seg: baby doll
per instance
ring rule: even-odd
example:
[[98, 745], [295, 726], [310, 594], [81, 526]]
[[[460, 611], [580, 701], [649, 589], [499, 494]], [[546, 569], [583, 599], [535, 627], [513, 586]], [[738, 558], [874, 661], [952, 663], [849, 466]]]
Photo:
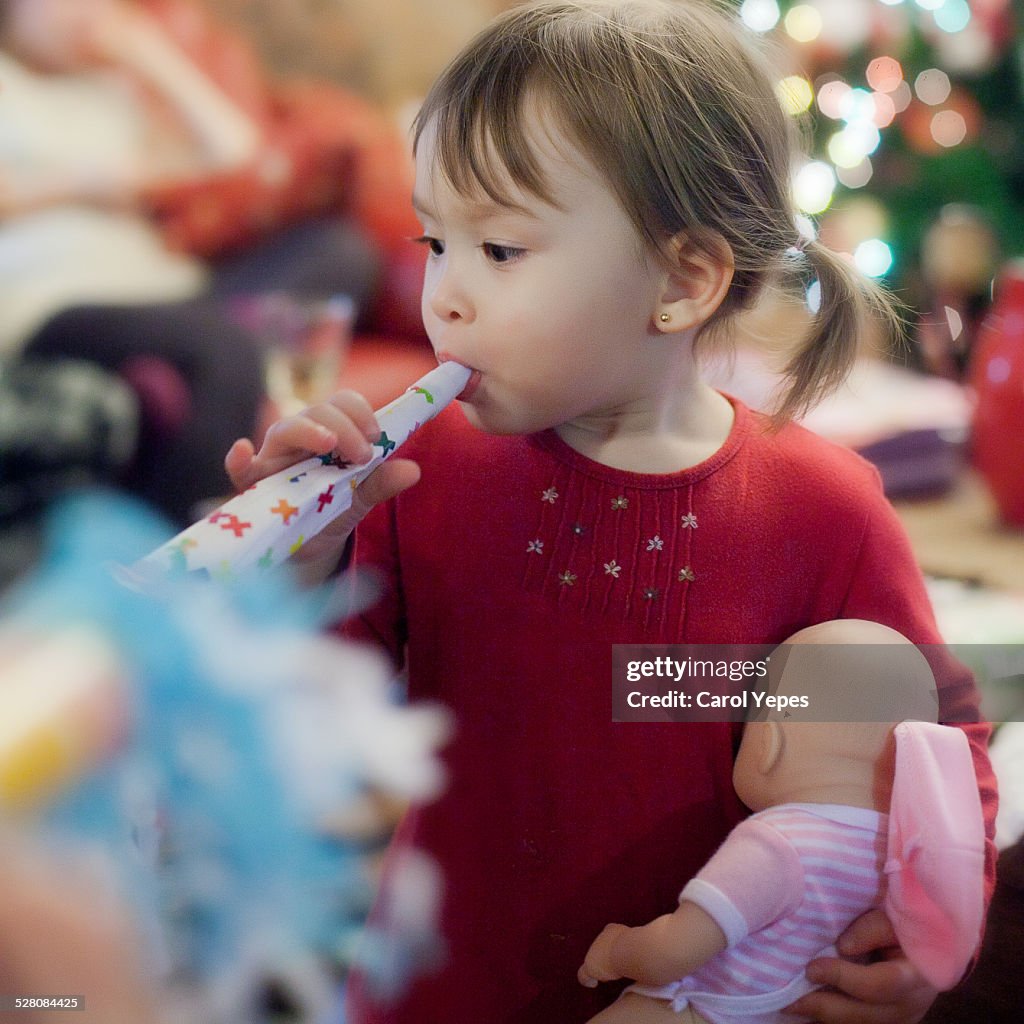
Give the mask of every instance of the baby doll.
[[938, 700], [931, 672], [921, 652], [893, 630], [871, 622], [850, 620], [825, 623], [798, 632], [773, 657], [772, 683], [778, 693], [808, 697], [809, 710], [775, 711], [747, 724], [735, 764], [734, 789], [755, 814], [737, 826], [701, 872], [683, 888], [678, 909], [643, 926], [608, 925], [591, 946], [578, 978], [586, 987], [627, 976], [639, 981], [590, 1023], [681, 1021], [720, 1024], [792, 1020], [778, 1013], [814, 987], [803, 975], [809, 960], [836, 955], [834, 941], [855, 918], [882, 905], [906, 954], [933, 986], [944, 990], [958, 982], [977, 944], [983, 913], [983, 824], [967, 743], [959, 730], [934, 724]]

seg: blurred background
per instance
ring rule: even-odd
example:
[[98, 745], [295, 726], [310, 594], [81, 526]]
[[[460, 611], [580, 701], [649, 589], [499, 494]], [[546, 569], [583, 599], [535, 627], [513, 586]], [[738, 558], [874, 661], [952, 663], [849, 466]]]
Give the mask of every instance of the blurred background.
[[[235, 437], [259, 437], [274, 418], [347, 385], [380, 406], [436, 364], [418, 319], [423, 252], [414, 245], [408, 125], [429, 85], [457, 49], [508, 3], [489, 0], [0, 0], [0, 593], [33, 576], [45, 554], [40, 523], [58, 499], [93, 485], [112, 486], [144, 499], [177, 528], [194, 520], [230, 493], [222, 458]], [[924, 570], [943, 635], [976, 668], [990, 718], [1005, 723], [993, 749], [1004, 795], [1001, 917], [973, 992], [948, 998], [935, 1020], [1024, 1020], [1017, 975], [1001, 961], [1024, 929], [1024, 736], [1021, 731], [1024, 625], [1024, 142], [1024, 0], [723, 0], [765, 45], [775, 68], [779, 98], [805, 141], [806, 155], [793, 166], [793, 193], [802, 226], [897, 293], [905, 306], [906, 339], [893, 350], [866, 336], [849, 384], [806, 417], [806, 426], [859, 451], [876, 465]], [[767, 410], [788, 350], [820, 299], [810, 280], [803, 295], [770, 294], [746, 320], [738, 351], [714, 360], [708, 370], [720, 386]], [[372, 789], [346, 806], [340, 833], [373, 854], [388, 834], [406, 796]], [[36, 916], [45, 947], [64, 927], [57, 902], [16, 910], [24, 921]], [[94, 763], [77, 741], [65, 774], [87, 774]], [[12, 748], [0, 735], [0, 806]], [[8, 637], [0, 656], [6, 672], [24, 651]], [[59, 601], [52, 621], [34, 625], [45, 638], [70, 606]], [[119, 674], [101, 661], [92, 667], [97, 681]], [[0, 887], [15, 893], [23, 881], [16, 871]], [[33, 693], [34, 678], [22, 664], [23, 693]]]

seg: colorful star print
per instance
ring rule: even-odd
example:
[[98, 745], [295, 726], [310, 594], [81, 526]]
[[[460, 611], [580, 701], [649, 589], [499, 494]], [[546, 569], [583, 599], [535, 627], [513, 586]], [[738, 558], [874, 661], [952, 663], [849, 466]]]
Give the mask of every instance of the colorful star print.
[[296, 542], [289, 548], [289, 553], [292, 555], [296, 554], [301, 548], [304, 542], [304, 535], [300, 535]]
[[657, 550], [658, 551], [662, 550], [664, 546], [664, 541], [660, 536], [656, 535], [648, 540], [646, 549], [648, 552]]
[[374, 444], [378, 447], [382, 448], [385, 459], [396, 447], [396, 443], [390, 439], [388, 437], [386, 432], [382, 432], [379, 439]]
[[318, 513], [322, 513], [327, 505], [333, 503], [334, 497], [334, 485], [330, 484], [326, 491], [317, 496], [319, 504], [317, 511]]
[[625, 497], [620, 495], [612, 500], [611, 505], [612, 510], [619, 511], [628, 509], [629, 505], [629, 500]]
[[696, 529], [698, 525], [696, 514], [691, 513], [682, 515], [681, 520], [681, 526], [684, 528], [689, 528]]
[[273, 547], [267, 549], [263, 556], [259, 559], [257, 564], [260, 569], [268, 569], [272, 567], [273, 563]]
[[252, 522], [241, 522], [238, 517], [232, 514], [219, 512], [209, 517], [209, 522], [214, 523], [220, 522], [221, 529], [233, 532], [236, 538], [243, 537], [245, 530], [252, 528]]
[[272, 514], [278, 514], [282, 516], [283, 525], [287, 526], [291, 518], [299, 512], [299, 508], [288, 503], [286, 499], [281, 498], [277, 506], [270, 509]]
[[430, 392], [423, 388], [418, 386], [408, 389], [413, 392], [423, 394], [428, 404], [434, 404], [434, 399]]
[[550, 504], [554, 504], [558, 497], [559, 496], [557, 491], [554, 487], [550, 487], [542, 492], [541, 500]]
[[[307, 471], [303, 471], [303, 472], [295, 476], [289, 478], [289, 483], [293, 484], [298, 483], [301, 479], [307, 475]], [[323, 456], [320, 458], [323, 459]]]
[[539, 539], [536, 539], [529, 542], [527, 550], [528, 553], [532, 553], [543, 554], [543, 540]]

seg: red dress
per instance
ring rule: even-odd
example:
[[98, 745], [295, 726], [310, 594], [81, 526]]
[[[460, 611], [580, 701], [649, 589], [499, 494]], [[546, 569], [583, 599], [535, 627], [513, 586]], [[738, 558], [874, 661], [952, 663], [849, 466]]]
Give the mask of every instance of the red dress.
[[[611, 721], [611, 644], [616, 643], [776, 643], [808, 624], [844, 617], [879, 620], [919, 643], [940, 642], [918, 567], [873, 468], [858, 456], [793, 425], [770, 435], [765, 418], [736, 402], [735, 424], [724, 446], [707, 461], [674, 475], [635, 474], [602, 466], [573, 451], [552, 431], [530, 436], [491, 436], [472, 429], [455, 405], [410, 440], [405, 452], [423, 467], [422, 482], [373, 512], [358, 529], [354, 560], [383, 574], [384, 598], [346, 631], [380, 642], [407, 668], [411, 700], [438, 699], [455, 711], [458, 732], [446, 752], [450, 785], [439, 801], [411, 812], [398, 831], [395, 846], [416, 845], [437, 858], [446, 880], [443, 926], [449, 953], [444, 971], [416, 983], [399, 1006], [373, 1006], [358, 978], [351, 985], [349, 1012], [352, 1024], [444, 1021], [450, 1024], [570, 1024], [586, 1020], [615, 997], [616, 986], [582, 989], [575, 974], [591, 941], [608, 922], [643, 923], [675, 907], [679, 891], [745, 813], [730, 784], [737, 728], [726, 724], [616, 724]], [[941, 681], [943, 717], [976, 720], [977, 690], [968, 676]], [[988, 726], [968, 725], [987, 818], [995, 818], [995, 784], [985, 751]]]

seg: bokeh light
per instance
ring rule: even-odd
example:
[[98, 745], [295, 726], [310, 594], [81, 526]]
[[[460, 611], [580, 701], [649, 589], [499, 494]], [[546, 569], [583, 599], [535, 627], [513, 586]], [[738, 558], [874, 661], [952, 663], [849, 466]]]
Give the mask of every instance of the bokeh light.
[[810, 82], [804, 77], [797, 75], [792, 75], [783, 79], [778, 83], [777, 90], [780, 101], [784, 109], [788, 113], [795, 116], [808, 110], [813, 99], [813, 89]]
[[880, 135], [878, 130], [872, 123], [860, 121], [849, 125], [832, 136], [826, 146], [830, 159], [839, 167], [851, 168], [860, 163], [862, 159], [876, 150], [880, 142]]
[[837, 79], [833, 79], [820, 86], [818, 90], [817, 99], [818, 106], [822, 113], [836, 121], [843, 116], [844, 100], [852, 90], [847, 83]]
[[816, 315], [820, 309], [821, 303], [821, 288], [820, 281], [815, 279], [807, 289], [805, 299], [807, 308], [812, 315]]
[[860, 88], [853, 88], [843, 95], [839, 102], [841, 117], [849, 123], [873, 120], [876, 110], [872, 93]]
[[966, 28], [972, 18], [970, 8], [966, 0], [945, 0], [944, 6], [934, 11], [934, 19], [937, 26], [945, 32], [952, 34], [959, 32]]
[[872, 89], [882, 93], [889, 93], [897, 89], [903, 81], [903, 72], [900, 63], [892, 57], [882, 56], [874, 59], [870, 62], [866, 70], [866, 78]]
[[935, 114], [931, 121], [931, 135], [938, 144], [947, 148], [955, 147], [965, 140], [967, 133], [967, 122], [961, 113], [955, 110], [944, 110]]
[[911, 88], [907, 82], [903, 80], [895, 90], [888, 94], [894, 105], [896, 114], [904, 112], [910, 104], [913, 97]]
[[865, 241], [858, 245], [854, 255], [854, 263], [865, 274], [870, 277], [876, 278], [884, 276], [891, 268], [893, 263], [893, 257], [891, 249], [882, 239], [873, 238]]
[[837, 168], [836, 173], [837, 178], [842, 185], [849, 189], [858, 189], [868, 184], [872, 177], [874, 168], [869, 157], [864, 157], [859, 163], [849, 168], [841, 167]]
[[740, 17], [747, 27], [756, 32], [763, 33], [770, 31], [778, 23], [780, 16], [779, 6], [776, 0], [744, 0], [740, 8]]
[[935, 11], [942, 7], [947, 0], [914, 0], [917, 6], [924, 10]]
[[810, 42], [818, 38], [822, 29], [822, 18], [818, 9], [808, 4], [799, 4], [790, 9], [783, 20], [786, 31], [795, 41], [803, 43]]
[[809, 215], [823, 212], [831, 203], [836, 185], [835, 173], [829, 165], [822, 161], [810, 161], [800, 168], [793, 179], [793, 189], [794, 199], [798, 208]]
[[875, 106], [874, 124], [879, 129], [884, 128], [891, 124], [896, 115], [896, 108], [893, 100], [887, 93], [873, 93], [873, 98]]
[[934, 107], [946, 101], [951, 91], [951, 85], [948, 75], [938, 68], [930, 68], [920, 73], [915, 79], [914, 88], [916, 94], [921, 101]]

